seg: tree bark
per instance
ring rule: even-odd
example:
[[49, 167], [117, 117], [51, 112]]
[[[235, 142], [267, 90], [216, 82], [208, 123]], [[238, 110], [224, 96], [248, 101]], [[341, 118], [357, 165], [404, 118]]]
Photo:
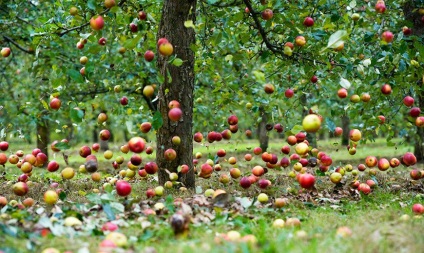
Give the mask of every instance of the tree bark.
[[[421, 20], [422, 15], [420, 15], [416, 9], [423, 6], [418, 6], [418, 2], [414, 1], [407, 1], [403, 6], [403, 12], [406, 20], [410, 21], [413, 25], [411, 29], [414, 35], [421, 37], [424, 33], [424, 27]], [[414, 154], [416, 157], [418, 162], [424, 162], [424, 129], [417, 127], [416, 134], [414, 149]], [[417, 92], [417, 99], [418, 105], [423, 112], [424, 106], [424, 98], [423, 81], [421, 76], [416, 76], [418, 81], [417, 82], [419, 88]]]
[[266, 128], [268, 117], [263, 107], [261, 107], [260, 106], [259, 111], [261, 115], [261, 120], [258, 125], [257, 133], [260, 145], [260, 147], [264, 153], [267, 150], [269, 141], [269, 137], [267, 133], [268, 132]]
[[[158, 174], [159, 184], [163, 185], [169, 178], [167, 171], [176, 172], [179, 165], [186, 164], [191, 168], [188, 174], [180, 175], [180, 181], [188, 188], [195, 188], [195, 176], [193, 168], [193, 136], [192, 131], [193, 125], [192, 121], [193, 107], [194, 73], [194, 53], [190, 48], [191, 44], [195, 44], [195, 33], [194, 29], [185, 27], [184, 22], [188, 20], [195, 21], [196, 4], [196, 0], [165, 0], [162, 10], [162, 16], [158, 33], [158, 38], [166, 38], [173, 45], [174, 51], [173, 55], [183, 60], [183, 64], [178, 67], [168, 63], [169, 58], [161, 56], [158, 59], [158, 65], [160, 72], [164, 77], [164, 83], [160, 86], [158, 95], [159, 99], [158, 106], [158, 111], [162, 114], [163, 124], [157, 131], [157, 155], [156, 159], [159, 169]], [[172, 122], [168, 117], [168, 103], [173, 100], [179, 101], [183, 116], [178, 122]], [[177, 156], [175, 160], [171, 161], [165, 160], [164, 151], [169, 148], [173, 148], [177, 152]], [[173, 136], [178, 136], [182, 139], [180, 145], [173, 145], [171, 141]]]
[[[36, 129], [37, 135], [37, 148], [41, 150], [41, 152], [45, 154], [48, 158], [48, 148], [50, 141], [50, 131], [49, 127], [48, 120], [41, 118], [37, 121]], [[42, 165], [44, 166], [48, 165], [46, 164]]]
[[349, 145], [349, 133], [350, 129], [349, 127], [350, 123], [350, 119], [347, 115], [343, 115], [341, 121], [342, 119], [342, 127], [343, 131], [342, 136], [342, 145], [346, 145], [345, 146]]

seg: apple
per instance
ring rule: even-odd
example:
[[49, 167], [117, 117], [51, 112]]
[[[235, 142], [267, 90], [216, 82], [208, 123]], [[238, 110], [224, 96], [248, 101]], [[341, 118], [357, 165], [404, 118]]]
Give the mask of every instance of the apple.
[[389, 95], [392, 91], [391, 86], [388, 84], [384, 84], [383, 86], [382, 84], [381, 91], [384, 95]]
[[153, 175], [151, 174], [155, 174], [158, 170], [158, 165], [154, 162], [150, 161], [145, 164], [144, 169], [147, 173]]
[[312, 27], [314, 24], [314, 19], [311, 17], [306, 17], [303, 22], [303, 25], [307, 27]]
[[297, 218], [287, 218], [286, 223], [285, 222], [286, 226], [293, 227], [299, 227], [301, 224], [300, 220]]
[[354, 21], [358, 21], [360, 18], [360, 14], [356, 13], [353, 13], [351, 16], [352, 20]]
[[236, 168], [231, 168], [230, 171], [230, 176], [235, 179], [239, 178], [241, 176], [241, 172], [240, 169]]
[[138, 30], [138, 26], [134, 23], [130, 23], [129, 27], [131, 32], [134, 33], [136, 33]]
[[307, 144], [303, 142], [299, 143], [295, 146], [295, 152], [301, 156], [302, 156], [308, 153], [309, 152], [309, 148], [308, 144]]
[[69, 12], [71, 16], [76, 16], [78, 13], [78, 9], [74, 6], [70, 8]]
[[182, 110], [180, 108], [176, 107], [169, 110], [171, 111], [168, 112], [168, 116], [171, 121], [176, 122], [180, 120], [182, 116]]
[[232, 136], [232, 132], [228, 129], [226, 129], [222, 131], [221, 134], [222, 138], [226, 140], [230, 140]]
[[129, 101], [127, 97], [125, 96], [123, 96], [120, 100], [120, 104], [124, 106], [127, 105], [128, 105]]
[[371, 99], [371, 98], [370, 94], [367, 93], [363, 93], [361, 96], [361, 101], [365, 103], [369, 102]]
[[347, 90], [344, 88], [340, 88], [337, 93], [338, 97], [341, 98], [346, 98], [348, 94]]
[[233, 133], [237, 133], [238, 131], [238, 125], [230, 125], [229, 128], [232, 134]]
[[380, 13], [384, 13], [386, 10], [385, 2], [381, 0], [378, 0], [375, 6], [375, 8], [376, 12]]
[[248, 177], [242, 177], [239, 182], [240, 186], [245, 189], [249, 188], [251, 186], [251, 182]]
[[390, 168], [390, 163], [386, 158], [382, 158], [378, 161], [377, 165], [379, 169], [379, 170], [384, 171], [385, 171]]
[[151, 129], [152, 128], [152, 124], [149, 122], [143, 122], [140, 126], [140, 131], [143, 133], [148, 133]]
[[101, 30], [104, 26], [104, 20], [102, 16], [98, 16], [96, 17], [92, 17], [90, 20], [90, 25], [92, 29], [97, 31]]
[[135, 165], [136, 166], [140, 165], [142, 163], [142, 159], [140, 155], [136, 154], [133, 154], [130, 159], [131, 164]]
[[141, 20], [146, 20], [147, 18], [147, 13], [144, 11], [139, 11], [138, 14], [138, 18]]
[[174, 149], [170, 148], [166, 150], [165, 149], [164, 156], [167, 161], [171, 161], [175, 159], [177, 156], [176, 151]]
[[124, 180], [118, 180], [116, 183], [116, 191], [118, 195], [123, 197], [127, 196], [131, 193], [132, 189], [131, 184], [128, 182]]
[[299, 178], [299, 183], [302, 188], [309, 189], [313, 187], [315, 183], [315, 176], [314, 176], [310, 174], [306, 173], [307, 174], [301, 174], [301, 176]]
[[50, 104], [49, 104], [51, 109], [55, 110], [59, 110], [61, 106], [61, 100], [57, 98], [53, 98], [50, 102]]
[[356, 129], [352, 129], [351, 131], [350, 129], [349, 136], [350, 140], [354, 142], [358, 142], [361, 139], [362, 135], [360, 131], [361, 130]]
[[399, 166], [400, 164], [400, 162], [398, 158], [392, 158], [389, 163], [391, 164], [389, 165], [393, 168], [395, 168]]
[[110, 241], [114, 243], [117, 247], [126, 247], [128, 243], [128, 239], [127, 238], [124, 234], [114, 231], [115, 232], [111, 232], [108, 234], [107, 235], [105, 239]]
[[79, 43], [78, 41], [76, 45], [77, 49], [83, 49], [84, 48], [84, 44], [80, 42]]
[[108, 231], [112, 232], [118, 230], [118, 228], [119, 228], [117, 224], [110, 222], [105, 222], [107, 223], [103, 224], [101, 230], [104, 231]]
[[306, 40], [304, 36], [297, 36], [295, 39], [295, 43], [296, 45], [301, 47], [305, 45], [306, 44]]
[[360, 102], [360, 98], [359, 95], [355, 94], [353, 94], [350, 99], [351, 102], [356, 103]]
[[237, 125], [238, 121], [238, 119], [236, 115], [230, 115], [227, 120], [228, 124], [231, 125]]
[[408, 36], [412, 34], [412, 30], [409, 28], [405, 26], [402, 28], [403, 35], [404, 34], [406, 36]]
[[98, 44], [102, 46], [106, 45], [106, 41], [107, 43], [106, 38], [102, 37], [98, 40]]
[[410, 171], [410, 175], [411, 179], [416, 180], [422, 179], [421, 178], [422, 176], [420, 171], [416, 169], [414, 169]]
[[160, 196], [159, 197], [163, 195], [164, 193], [164, 187], [162, 186], [159, 186], [155, 187], [154, 191], [156, 196]]
[[340, 127], [336, 127], [334, 131], [334, 136], [337, 137], [341, 136], [343, 132], [343, 129]]
[[88, 57], [84, 56], [80, 57], [80, 60], [79, 60], [82, 65], [85, 65], [88, 61]]
[[132, 137], [128, 142], [128, 144], [129, 150], [135, 153], [140, 153], [144, 151], [145, 147], [145, 140], [143, 138], [139, 137]]
[[302, 122], [303, 129], [307, 132], [309, 133], [313, 133], [318, 131], [320, 129], [321, 125], [321, 121], [319, 117], [315, 114], [310, 114], [306, 116], [305, 117]]
[[385, 31], [384, 33], [383, 31], [382, 37], [381, 35], [383, 41], [385, 41], [387, 43], [391, 43], [393, 41], [394, 37], [393, 33], [389, 31]]
[[269, 199], [268, 195], [264, 193], [260, 193], [257, 198], [259, 202], [263, 204], [268, 202], [269, 200]]
[[421, 111], [422, 110], [418, 107], [412, 107], [409, 112], [409, 115], [414, 118], [418, 117], [420, 115]]
[[420, 116], [416, 118], [415, 123], [416, 126], [422, 128], [420, 127], [424, 127], [424, 117], [422, 116]]
[[100, 149], [100, 144], [98, 143], [93, 143], [91, 149], [92, 147], [92, 149], [94, 152], [98, 152]]
[[3, 57], [8, 57], [10, 55], [11, 51], [12, 50], [8, 47], [4, 47], [0, 52]]
[[293, 135], [289, 135], [291, 136], [288, 136], [286, 140], [288, 144], [292, 146], [296, 144], [297, 142], [297, 138]]
[[275, 90], [274, 85], [270, 84], [266, 84], [265, 83], [264, 88], [265, 93], [270, 94], [272, 94]]
[[282, 125], [279, 123], [278, 123], [274, 125], [274, 129], [275, 129], [277, 133], [282, 133], [284, 129]]
[[205, 163], [201, 165], [201, 169], [199, 175], [199, 177], [204, 178], [209, 178], [213, 172], [214, 169], [213, 168], [210, 164], [206, 163]]
[[410, 152], [407, 152], [403, 155], [402, 159], [403, 163], [407, 166], [411, 166], [416, 164], [417, 160], [417, 159], [414, 154]]
[[286, 98], [290, 98], [294, 96], [294, 91], [291, 89], [287, 89], [285, 92], [285, 96]]
[[47, 170], [50, 172], [54, 172], [58, 170], [59, 168], [59, 164], [55, 161], [53, 160], [49, 162], [47, 166]]
[[85, 158], [89, 155], [91, 155], [91, 151], [90, 147], [86, 146], [82, 146], [79, 151], [80, 156], [84, 158]]
[[159, 47], [159, 53], [164, 56], [168, 56], [172, 55], [174, 48], [173, 50], [173, 45], [171, 43], [167, 42], [160, 44]]
[[111, 134], [109, 130], [105, 129], [101, 130], [99, 134], [99, 138], [103, 141], [108, 141], [110, 138]]
[[281, 152], [285, 154], [289, 154], [290, 152], [290, 147], [287, 145], [286, 145], [281, 148]]
[[[17, 164], [19, 161], [19, 157], [15, 154], [13, 154], [9, 156], [8, 160], [10, 164]], [[0, 161], [0, 165], [2, 162], [2, 161]], [[1, 157], [0, 159], [1, 160]]]
[[224, 157], [226, 155], [226, 151], [223, 149], [219, 149], [217, 152], [217, 156], [220, 157]]
[[412, 210], [415, 214], [419, 215], [424, 214], [424, 206], [421, 204], [418, 203], [413, 205]]
[[318, 77], [314, 75], [315, 76], [312, 76], [310, 80], [311, 80], [312, 83], [317, 83], [318, 81]]
[[332, 182], [336, 184], [341, 182], [342, 178], [342, 174], [338, 172], [333, 172], [330, 176], [331, 183]]
[[198, 132], [196, 132], [193, 137], [194, 141], [199, 143], [202, 142], [203, 138], [203, 137], [202, 133]]
[[154, 52], [150, 50], [147, 50], [144, 55], [144, 59], [149, 62], [153, 61], [153, 60], [155, 56]]
[[0, 144], [0, 150], [3, 151], [7, 151], [9, 147], [9, 143], [5, 141], [1, 141]]
[[265, 20], [270, 20], [273, 16], [273, 11], [270, 9], [265, 9], [261, 14], [262, 18]]
[[410, 96], [405, 96], [403, 100], [403, 104], [408, 107], [411, 107], [414, 103], [414, 98]]
[[61, 177], [64, 179], [68, 180], [72, 179], [75, 175], [75, 173], [74, 169], [70, 167], [67, 167], [61, 171]]
[[364, 194], [367, 195], [371, 192], [371, 188], [368, 184], [364, 183], [362, 183], [358, 186], [358, 190]]
[[53, 205], [56, 204], [59, 199], [58, 193], [56, 191], [52, 190], [47, 190], [44, 194], [44, 202], [49, 205]]
[[104, 2], [104, 6], [109, 9], [115, 6], [116, 4], [115, 0], [105, 0]]

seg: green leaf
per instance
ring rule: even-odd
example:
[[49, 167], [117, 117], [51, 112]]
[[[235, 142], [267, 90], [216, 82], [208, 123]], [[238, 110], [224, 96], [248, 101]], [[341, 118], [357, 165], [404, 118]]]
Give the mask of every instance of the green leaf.
[[195, 28], [194, 24], [192, 20], [188, 20], [184, 22], [184, 26], [187, 28], [191, 28], [195, 29]]
[[294, 135], [302, 131], [303, 129], [304, 128], [300, 125], [296, 125], [289, 131], [293, 132], [291, 133], [294, 134]]
[[152, 127], [157, 130], [163, 125], [163, 121], [161, 113], [159, 111], [155, 111], [154, 115], [153, 116]]
[[70, 149], [70, 147], [69, 143], [65, 142], [59, 142], [55, 144], [54, 147], [60, 150], [66, 150]]
[[63, 200], [61, 201], [65, 200], [67, 195], [66, 194], [64, 191], [61, 191], [59, 195], [60, 200]]
[[115, 214], [110, 204], [107, 203], [102, 205], [103, 209], [104, 212], [109, 220], [115, 220]]
[[78, 83], [82, 83], [84, 80], [84, 79], [80, 73], [80, 72], [77, 71], [73, 69], [68, 69], [67, 71], [67, 75], [74, 81]]
[[135, 37], [132, 39], [130, 39], [126, 41], [123, 43], [123, 47], [125, 47], [125, 48], [130, 50], [134, 49], [141, 39], [142, 38], [142, 34], [141, 33], [139, 34]]
[[81, 109], [77, 108], [71, 108], [70, 113], [70, 117], [72, 121], [78, 123], [82, 122], [83, 116], [84, 118], [84, 113]]
[[93, 193], [86, 195], [87, 200], [92, 203], [95, 204], [101, 204], [101, 200], [97, 194]]
[[330, 36], [327, 46], [327, 47], [321, 50], [321, 53], [327, 49], [328, 48], [336, 48], [341, 45], [348, 36], [348, 35], [347, 31], [343, 30], [339, 30]]
[[182, 65], [183, 64], [183, 60], [179, 58], [175, 58], [172, 62], [173, 65], [178, 67]]
[[87, 5], [88, 8], [92, 10], [95, 10], [96, 8], [96, 0], [88, 0]]

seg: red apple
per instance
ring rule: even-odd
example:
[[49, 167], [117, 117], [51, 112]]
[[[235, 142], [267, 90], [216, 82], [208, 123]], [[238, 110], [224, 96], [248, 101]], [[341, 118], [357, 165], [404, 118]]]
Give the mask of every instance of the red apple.
[[392, 158], [389, 163], [391, 164], [389, 165], [393, 168], [395, 168], [399, 166], [400, 164], [400, 162], [398, 158]]
[[98, 44], [102, 46], [106, 45], [106, 39], [103, 37], [102, 37], [98, 40]]
[[314, 19], [311, 17], [306, 17], [303, 22], [303, 25], [307, 27], [310, 27], [314, 25]]
[[336, 127], [334, 132], [334, 136], [336, 136], [337, 137], [342, 135], [343, 131], [344, 130], [340, 127]]
[[285, 92], [285, 96], [286, 98], [290, 98], [294, 96], [294, 91], [291, 89], [287, 89]]
[[111, 134], [109, 130], [105, 129], [104, 129], [100, 131], [99, 136], [99, 137], [102, 141], [106, 141], [110, 139]]
[[140, 155], [136, 154], [133, 154], [130, 159], [131, 164], [135, 165], [136, 166], [140, 165], [142, 163], [142, 159]]
[[147, 162], [144, 167], [144, 169], [147, 173], [153, 175], [151, 174], [155, 174], [158, 170], [158, 165], [154, 162]]
[[378, 165], [379, 170], [384, 171], [386, 171], [389, 167], [390, 169], [390, 162], [385, 158], [381, 158], [378, 162], [377, 167]]
[[297, 36], [295, 39], [295, 43], [296, 45], [301, 47], [305, 45], [306, 44], [306, 40], [304, 36]]
[[90, 20], [90, 25], [92, 29], [97, 31], [101, 30], [104, 26], [104, 20], [102, 16], [98, 16], [96, 17], [92, 17]]
[[197, 131], [194, 135], [193, 140], [194, 138], [194, 141], [199, 143], [202, 142], [203, 138], [203, 137], [202, 133], [198, 132]]
[[238, 119], [236, 115], [233, 115], [229, 116], [227, 121], [229, 125], [237, 125], [238, 121]]
[[414, 118], [418, 117], [420, 115], [421, 111], [419, 107], [412, 107], [409, 112], [409, 115]]
[[7, 151], [9, 146], [8, 142], [4, 141], [1, 141], [0, 144], [0, 150], [3, 151]]
[[132, 188], [130, 184], [126, 181], [122, 180], [120, 180], [116, 182], [116, 191], [119, 196], [124, 196], [122, 197], [128, 196], [131, 192]]
[[57, 98], [53, 98], [50, 102], [50, 108], [55, 110], [59, 110], [59, 109], [61, 106], [61, 100]]
[[123, 106], [128, 105], [128, 98], [125, 96], [121, 98], [120, 101], [121, 105], [125, 105]]
[[402, 28], [403, 35], [404, 34], [406, 36], [408, 36], [412, 34], [412, 30], [409, 28], [405, 26]]
[[412, 210], [414, 213], [419, 215], [424, 214], [424, 206], [421, 204], [417, 204], [419, 203], [415, 204], [414, 204], [412, 208]]
[[273, 16], [273, 11], [270, 9], [265, 9], [261, 14], [262, 18], [265, 20], [270, 20]]
[[313, 187], [315, 183], [315, 177], [312, 175], [307, 173], [305, 174], [300, 174], [301, 176], [299, 178], [299, 183], [302, 188], [309, 189]]
[[132, 23], [130, 23], [129, 27], [131, 32], [136, 33], [138, 30], [138, 26], [136, 24]]
[[414, 98], [410, 96], [405, 96], [403, 100], [404, 105], [408, 107], [412, 106], [414, 103]]
[[140, 126], [140, 131], [143, 133], [148, 133], [151, 129], [152, 128], [152, 124], [149, 122], [143, 122]]
[[381, 0], [380, 0], [376, 2], [375, 8], [376, 12], [380, 13], [384, 13], [386, 10], [385, 2]]
[[391, 86], [388, 84], [384, 84], [381, 88], [381, 92], [385, 95], [389, 95], [392, 91]]
[[153, 61], [153, 60], [155, 56], [154, 52], [150, 50], [147, 50], [144, 55], [145, 60], [149, 62]]
[[362, 135], [360, 131], [361, 130], [356, 129], [352, 129], [351, 131], [350, 129], [349, 136], [350, 140], [354, 142], [358, 142], [361, 139]]
[[147, 15], [146, 12], [142, 11], [139, 11], [138, 14], [138, 18], [141, 20], [146, 20], [147, 19]]
[[168, 112], [168, 116], [171, 121], [176, 122], [180, 120], [182, 116], [182, 110], [180, 108], [176, 107], [174, 108], [173, 108]]
[[358, 186], [358, 190], [364, 194], [367, 195], [371, 192], [371, 188], [368, 184], [364, 183], [362, 183]]
[[180, 108], [180, 103], [178, 101], [174, 100], [173, 100], [169, 102], [168, 107], [170, 109], [176, 108]]
[[383, 41], [385, 41], [387, 43], [391, 43], [393, 41], [394, 37], [393, 33], [389, 31], [385, 31], [384, 33], [383, 31], [382, 37], [381, 35]]
[[347, 90], [344, 88], [340, 88], [337, 93], [338, 97], [341, 98], [346, 98], [348, 94]]
[[318, 81], [318, 77], [314, 75], [315, 76], [312, 76], [310, 80], [311, 80], [312, 83], [317, 83]]
[[274, 91], [275, 90], [274, 85], [270, 84], [266, 84], [265, 83], [264, 88], [265, 93], [270, 94], [272, 94]]
[[411, 166], [416, 164], [417, 160], [417, 159], [414, 154], [410, 152], [407, 152], [403, 155], [402, 160], [406, 166]]
[[166, 150], [165, 149], [164, 155], [165, 159], [169, 161], [170, 161], [174, 160], [177, 156], [177, 154], [175, 150], [171, 148], [170, 148]]
[[250, 187], [252, 183], [251, 182], [248, 177], [243, 177], [241, 178], [239, 183], [242, 188], [246, 189]]
[[145, 147], [145, 140], [143, 138], [139, 137], [132, 137], [128, 142], [128, 144], [129, 150], [135, 153], [140, 153], [144, 151]]

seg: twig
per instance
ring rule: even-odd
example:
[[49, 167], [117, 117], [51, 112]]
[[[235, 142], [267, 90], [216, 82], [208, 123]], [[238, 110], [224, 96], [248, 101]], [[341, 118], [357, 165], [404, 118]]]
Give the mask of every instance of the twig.
[[3, 38], [7, 41], [11, 43], [17, 47], [17, 48], [26, 53], [30, 54], [34, 54], [35, 52], [24, 48], [11, 38], [9, 36], [5, 35], [3, 35]]

